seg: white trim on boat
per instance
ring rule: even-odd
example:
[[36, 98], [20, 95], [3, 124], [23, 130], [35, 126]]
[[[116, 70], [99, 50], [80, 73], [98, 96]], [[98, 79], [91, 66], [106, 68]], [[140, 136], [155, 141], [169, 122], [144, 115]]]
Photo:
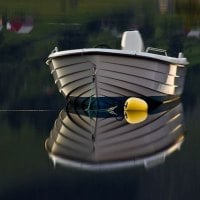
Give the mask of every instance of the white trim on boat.
[[83, 49], [69, 50], [54, 52], [50, 54], [48, 58], [47, 63], [48, 64], [51, 59], [64, 56], [77, 55], [94, 54], [94, 55], [103, 54], [110, 54], [118, 56], [120, 55], [123, 56], [127, 56], [129, 57], [134, 56], [151, 59], [160, 60], [166, 62], [173, 63], [179, 65], [184, 65], [188, 64], [188, 62], [186, 58], [177, 58], [164, 55], [155, 54], [153, 53], [136, 51], [126, 50], [110, 49], [92, 48], [85, 48]]

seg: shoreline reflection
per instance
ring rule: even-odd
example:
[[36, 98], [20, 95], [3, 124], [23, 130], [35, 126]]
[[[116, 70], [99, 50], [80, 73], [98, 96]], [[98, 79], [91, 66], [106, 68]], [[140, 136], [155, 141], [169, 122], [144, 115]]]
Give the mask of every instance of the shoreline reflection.
[[143, 122], [132, 124], [128, 123], [124, 116], [124, 113], [120, 112], [116, 114], [105, 112], [95, 111], [87, 112], [82, 110], [70, 109], [62, 109], [58, 117], [55, 122], [50, 134], [45, 143], [45, 148], [53, 162], [54, 165], [59, 164], [63, 166], [91, 170], [98, 170], [119, 169], [136, 166], [144, 166], [146, 169], [160, 164], [164, 162], [166, 157], [179, 150], [184, 140], [183, 109], [181, 102], [171, 102], [173, 103], [164, 104], [149, 112], [147, 117]]

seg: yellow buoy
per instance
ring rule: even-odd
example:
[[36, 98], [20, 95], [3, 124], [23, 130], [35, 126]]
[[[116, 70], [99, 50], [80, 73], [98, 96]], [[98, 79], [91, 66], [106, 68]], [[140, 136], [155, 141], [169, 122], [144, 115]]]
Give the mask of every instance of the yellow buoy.
[[124, 105], [124, 110], [127, 111], [146, 111], [147, 113], [148, 108], [148, 104], [142, 99], [134, 97], [131, 97], [127, 99]]
[[148, 115], [147, 111], [140, 111], [126, 110], [128, 111], [124, 111], [125, 120], [129, 123], [132, 124], [140, 123], [144, 121], [147, 117]]

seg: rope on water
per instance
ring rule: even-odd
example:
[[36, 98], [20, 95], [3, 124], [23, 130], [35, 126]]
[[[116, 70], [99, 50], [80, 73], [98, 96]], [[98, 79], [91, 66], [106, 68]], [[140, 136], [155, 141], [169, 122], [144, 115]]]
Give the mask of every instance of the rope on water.
[[86, 107], [86, 111], [89, 111], [91, 107], [92, 99], [92, 98], [94, 95], [93, 93], [92, 95], [92, 90], [95, 86], [96, 71], [96, 66], [93, 62], [92, 64], [95, 66], [92, 68], [92, 81], [90, 91], [89, 103], [87, 109]]
[[48, 110], [40, 109], [0, 109], [0, 112], [51, 112], [60, 111], [58, 110], [50, 110], [46, 109]]
[[118, 116], [117, 115], [114, 111], [118, 106], [117, 105], [112, 107], [111, 107], [107, 109], [106, 109], [110, 114], [114, 115]]

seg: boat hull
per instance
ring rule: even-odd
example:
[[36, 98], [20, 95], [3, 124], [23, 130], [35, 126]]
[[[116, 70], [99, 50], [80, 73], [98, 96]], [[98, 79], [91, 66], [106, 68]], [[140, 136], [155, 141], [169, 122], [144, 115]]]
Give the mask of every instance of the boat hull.
[[65, 54], [58, 56], [50, 56], [48, 63], [52, 74], [60, 92], [69, 100], [74, 100], [75, 98], [77, 102], [90, 101], [91, 98], [95, 98], [99, 100], [115, 98], [122, 99], [123, 101], [128, 98], [133, 96], [145, 99], [145, 98], [161, 102], [167, 101], [178, 97], [182, 94], [184, 86], [185, 68], [182, 64], [173, 63], [167, 60], [163, 60], [158, 57], [158, 59], [149, 57], [127, 54], [109, 53], [98, 51], [100, 52], [88, 52], [80, 55], [79, 53], [71, 54]]

